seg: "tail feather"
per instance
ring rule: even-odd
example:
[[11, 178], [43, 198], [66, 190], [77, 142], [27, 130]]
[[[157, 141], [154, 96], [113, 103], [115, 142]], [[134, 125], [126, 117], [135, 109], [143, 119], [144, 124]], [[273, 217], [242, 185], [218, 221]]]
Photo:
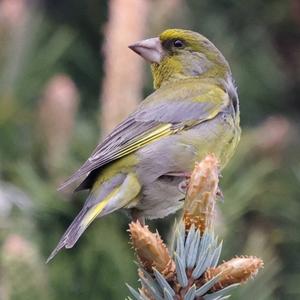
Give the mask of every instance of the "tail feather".
[[88, 209], [84, 208], [83, 208], [73, 221], [64, 234], [56, 247], [51, 253], [46, 262], [47, 263], [54, 258], [61, 249], [66, 248], [71, 248], [76, 242], [74, 237], [78, 236], [77, 240], [81, 236], [77, 234], [82, 230], [80, 230], [82, 221]]
[[[107, 185], [103, 184], [99, 189], [92, 192], [87, 200], [85, 205], [71, 224], [64, 234], [56, 247], [49, 256], [46, 262], [47, 263], [54, 258], [61, 249], [66, 248], [68, 249], [73, 247], [83, 233], [91, 223], [97, 216], [102, 216], [110, 213], [125, 206], [139, 194], [141, 187], [135, 175], [130, 173], [125, 178], [122, 176], [114, 177]], [[109, 192], [105, 195], [104, 199], [98, 195], [104, 188], [107, 188]], [[100, 201], [96, 199], [103, 199]]]
[[83, 233], [91, 223], [101, 212], [109, 200], [111, 198], [108, 198], [103, 201], [92, 207], [88, 208], [84, 207], [77, 216], [68, 228], [56, 247], [52, 252], [48, 258], [46, 263], [50, 262], [57, 254], [60, 250], [64, 248], [68, 249], [73, 247]]

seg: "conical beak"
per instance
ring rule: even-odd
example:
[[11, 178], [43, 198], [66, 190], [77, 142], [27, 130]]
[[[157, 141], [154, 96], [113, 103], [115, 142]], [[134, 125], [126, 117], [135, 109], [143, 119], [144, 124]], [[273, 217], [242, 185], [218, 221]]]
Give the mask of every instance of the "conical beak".
[[160, 39], [157, 36], [156, 38], [152, 38], [141, 41], [129, 46], [129, 48], [151, 63], [160, 63], [165, 54], [165, 52], [162, 47]]

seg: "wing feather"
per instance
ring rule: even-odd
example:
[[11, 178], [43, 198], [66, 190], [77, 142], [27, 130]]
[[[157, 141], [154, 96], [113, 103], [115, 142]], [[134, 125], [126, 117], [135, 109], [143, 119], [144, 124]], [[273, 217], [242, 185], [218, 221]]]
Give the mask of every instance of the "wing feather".
[[[159, 101], [150, 96], [142, 103], [137, 111], [133, 113], [125, 120], [121, 123], [106, 137], [102, 143], [98, 145], [87, 161], [66, 181], [61, 185], [59, 189], [63, 189], [73, 182], [87, 176], [93, 171], [113, 161], [132, 153], [145, 146], [163, 137], [171, 135], [181, 130], [195, 125], [213, 118], [223, 109], [225, 101], [220, 97], [216, 97], [210, 91], [205, 95], [201, 94], [201, 102], [197, 93], [193, 98], [189, 99], [184, 93], [176, 99], [175, 94], [172, 101]], [[223, 90], [223, 96], [227, 94]]]

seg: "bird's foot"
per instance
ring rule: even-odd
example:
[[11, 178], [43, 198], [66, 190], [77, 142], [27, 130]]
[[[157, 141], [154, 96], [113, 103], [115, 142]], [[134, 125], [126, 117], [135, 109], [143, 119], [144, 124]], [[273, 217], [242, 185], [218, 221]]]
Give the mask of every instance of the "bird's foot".
[[181, 177], [185, 179], [178, 184], [178, 188], [181, 193], [186, 194], [191, 176], [191, 173], [189, 172], [172, 172], [167, 174], [168, 176]]
[[178, 188], [181, 193], [186, 194], [187, 190], [189, 186], [190, 178], [187, 178], [183, 180], [183, 181], [179, 183]]
[[178, 188], [181, 193], [185, 194], [187, 190], [188, 184], [187, 180], [185, 180], [183, 181], [178, 184]]

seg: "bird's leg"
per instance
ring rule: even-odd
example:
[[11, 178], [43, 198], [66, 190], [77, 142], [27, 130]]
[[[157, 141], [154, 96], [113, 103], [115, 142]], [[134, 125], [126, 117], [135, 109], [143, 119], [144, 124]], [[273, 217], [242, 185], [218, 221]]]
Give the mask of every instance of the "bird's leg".
[[168, 176], [181, 177], [185, 177], [186, 179], [190, 179], [191, 175], [191, 172], [173, 172], [165, 174]]
[[145, 219], [141, 214], [139, 210], [135, 208], [133, 208], [130, 210], [130, 214], [133, 222], [137, 222], [138, 221], [143, 227], [145, 224]]

